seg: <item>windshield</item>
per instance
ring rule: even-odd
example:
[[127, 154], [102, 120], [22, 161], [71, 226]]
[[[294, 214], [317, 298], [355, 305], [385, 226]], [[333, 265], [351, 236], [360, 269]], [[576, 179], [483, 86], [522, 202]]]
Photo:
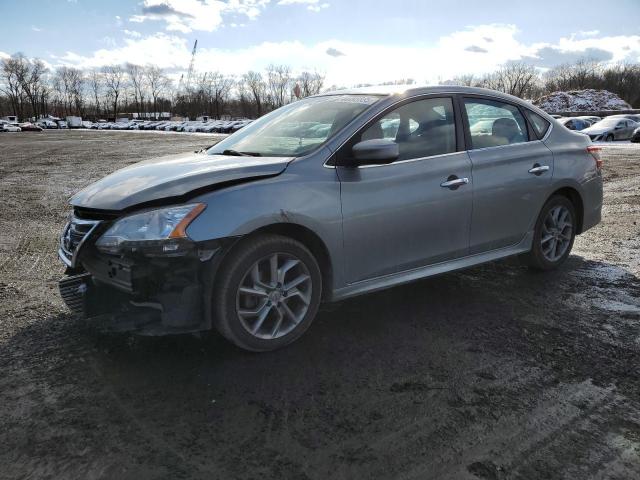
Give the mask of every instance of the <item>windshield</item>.
[[344, 126], [378, 100], [381, 97], [368, 95], [337, 95], [309, 98], [292, 103], [266, 115], [210, 148], [206, 153], [211, 154], [262, 156], [302, 156], [309, 153], [325, 142]]

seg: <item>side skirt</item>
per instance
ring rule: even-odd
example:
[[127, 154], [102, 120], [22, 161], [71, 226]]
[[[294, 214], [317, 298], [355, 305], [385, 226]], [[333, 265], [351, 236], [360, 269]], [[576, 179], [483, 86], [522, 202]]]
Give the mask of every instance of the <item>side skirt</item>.
[[333, 292], [332, 301], [342, 300], [354, 296], [393, 287], [428, 277], [456, 270], [462, 269], [531, 251], [533, 236], [533, 231], [529, 231], [518, 244], [507, 247], [430, 265], [406, 271], [365, 280], [348, 285]]

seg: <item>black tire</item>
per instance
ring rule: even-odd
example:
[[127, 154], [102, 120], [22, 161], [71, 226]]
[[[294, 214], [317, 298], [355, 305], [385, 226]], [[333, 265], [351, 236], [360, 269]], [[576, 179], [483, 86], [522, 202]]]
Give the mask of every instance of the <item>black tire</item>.
[[[309, 250], [301, 243], [288, 237], [271, 234], [252, 236], [236, 245], [224, 260], [214, 282], [212, 300], [213, 324], [222, 336], [242, 349], [257, 352], [271, 351], [286, 346], [300, 337], [309, 327], [316, 315], [320, 303], [322, 287], [322, 277], [317, 261]], [[251, 268], [259, 261], [274, 254], [281, 254], [293, 256], [304, 264], [311, 280], [311, 291], [309, 304], [302, 320], [294, 326], [292, 330], [280, 337], [268, 339], [255, 337], [243, 326], [237, 307], [237, 296], [241, 283]]]
[[605, 141], [608, 142], [613, 142], [614, 140], [614, 135], [610, 134], [606, 136]]
[[[554, 195], [546, 202], [541, 211], [536, 222], [534, 233], [532, 249], [524, 256], [525, 261], [533, 270], [546, 271], [555, 269], [565, 262], [571, 251], [575, 239], [577, 224], [577, 220], [575, 207], [571, 201], [566, 197], [561, 195]], [[558, 258], [554, 260], [550, 260], [545, 254], [543, 250], [543, 239], [544, 223], [551, 211], [557, 207], [562, 207], [567, 209], [570, 215], [571, 229], [570, 239], [567, 247], [563, 254]]]

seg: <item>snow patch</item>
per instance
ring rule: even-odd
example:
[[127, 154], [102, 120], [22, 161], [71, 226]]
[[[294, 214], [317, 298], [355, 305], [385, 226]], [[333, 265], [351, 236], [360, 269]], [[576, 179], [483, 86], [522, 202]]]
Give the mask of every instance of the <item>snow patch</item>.
[[558, 91], [542, 97], [533, 102], [535, 105], [549, 113], [562, 112], [583, 112], [607, 110], [624, 110], [631, 109], [631, 106], [615, 94], [606, 90], [601, 90], [587, 89], [585, 90], [575, 90], [564, 92]]

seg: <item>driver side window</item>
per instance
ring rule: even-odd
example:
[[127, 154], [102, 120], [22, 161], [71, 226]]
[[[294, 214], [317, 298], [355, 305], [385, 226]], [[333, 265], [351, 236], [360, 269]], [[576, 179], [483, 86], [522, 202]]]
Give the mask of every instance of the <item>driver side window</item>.
[[361, 133], [357, 141], [362, 141], [376, 139], [385, 139], [393, 141], [398, 144], [400, 154], [396, 161], [420, 158], [456, 152], [456, 138], [454, 112], [451, 98], [430, 98], [405, 104], [387, 113], [376, 121]]

